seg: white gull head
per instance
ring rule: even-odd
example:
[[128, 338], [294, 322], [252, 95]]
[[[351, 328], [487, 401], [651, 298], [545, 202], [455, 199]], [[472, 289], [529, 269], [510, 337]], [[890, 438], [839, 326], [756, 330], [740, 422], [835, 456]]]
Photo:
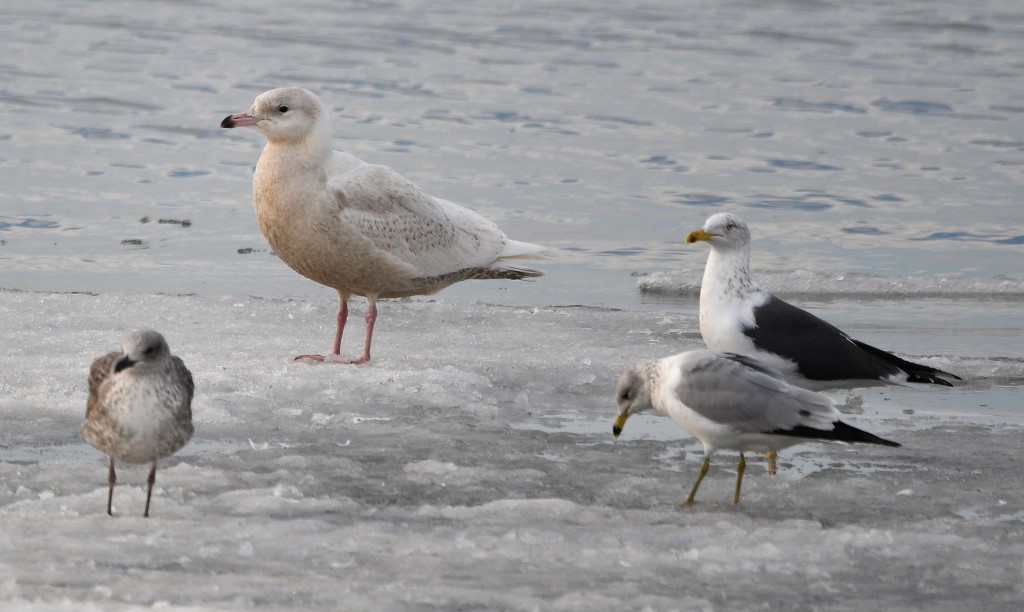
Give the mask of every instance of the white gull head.
[[703, 227], [690, 233], [685, 240], [689, 244], [700, 241], [706, 241], [716, 250], [723, 252], [735, 251], [741, 253], [745, 252], [749, 255], [751, 240], [751, 235], [748, 227], [744, 221], [732, 213], [718, 213], [708, 218]]
[[325, 156], [330, 150], [332, 128], [329, 113], [317, 96], [304, 88], [286, 87], [270, 90], [259, 95], [248, 112], [228, 116], [221, 123], [221, 127], [254, 127], [264, 135], [270, 143], [278, 145], [304, 145]]
[[115, 372], [120, 372], [128, 368], [134, 368], [142, 366], [142, 370], [150, 366], [159, 367], [165, 367], [171, 357], [170, 349], [165, 339], [159, 332], [149, 329], [132, 331], [122, 343], [123, 358], [119, 360], [115, 366]]

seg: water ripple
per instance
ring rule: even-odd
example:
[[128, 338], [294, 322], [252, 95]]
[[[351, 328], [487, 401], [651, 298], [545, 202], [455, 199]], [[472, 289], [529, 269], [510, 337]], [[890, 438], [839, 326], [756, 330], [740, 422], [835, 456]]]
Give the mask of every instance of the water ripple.
[[25, 229], [55, 229], [60, 227], [59, 223], [55, 221], [32, 218], [25, 218], [8, 221], [2, 219], [10, 219], [7, 217], [0, 217], [0, 231], [16, 228]]
[[110, 128], [90, 127], [64, 127], [71, 133], [87, 139], [102, 140], [126, 140], [131, 138], [131, 134], [116, 132]]
[[946, 231], [942, 232], [933, 232], [925, 236], [911, 238], [911, 240], [920, 241], [970, 241], [985, 242], [993, 244], [1018, 245], [1024, 244], [1024, 235], [1016, 235], [1007, 237], [1003, 237], [992, 235], [985, 235], [962, 231]]
[[850, 104], [834, 102], [809, 102], [801, 99], [779, 98], [774, 101], [773, 106], [783, 110], [790, 110], [810, 112], [825, 113], [840, 112], [845, 113], [864, 114], [868, 111], [863, 108]]
[[880, 99], [872, 102], [872, 106], [887, 112], [900, 113], [904, 113], [916, 115], [935, 115], [937, 114], [948, 115], [953, 113], [953, 109], [949, 104], [919, 100], [891, 101], [892, 100]]
[[821, 171], [839, 171], [843, 168], [826, 164], [805, 160], [781, 159], [769, 159], [768, 165], [775, 168], [790, 170]]

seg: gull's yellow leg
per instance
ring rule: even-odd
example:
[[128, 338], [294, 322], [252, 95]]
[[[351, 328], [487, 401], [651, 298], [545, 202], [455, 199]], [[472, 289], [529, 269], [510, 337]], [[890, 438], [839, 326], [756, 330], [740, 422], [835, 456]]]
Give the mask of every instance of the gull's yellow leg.
[[741, 485], [746, 464], [743, 452], [740, 452], [739, 458], [737, 478], [735, 488], [733, 503], [736, 506], [739, 502]]
[[710, 457], [706, 455], [703, 463], [700, 469], [697, 479], [692, 488], [689, 494], [683, 503], [688, 506], [693, 503], [695, 495], [702, 481], [709, 469]]
[[777, 472], [777, 451], [769, 451], [766, 453], [766, 457], [768, 464], [767, 468], [769, 476], [776, 476]]

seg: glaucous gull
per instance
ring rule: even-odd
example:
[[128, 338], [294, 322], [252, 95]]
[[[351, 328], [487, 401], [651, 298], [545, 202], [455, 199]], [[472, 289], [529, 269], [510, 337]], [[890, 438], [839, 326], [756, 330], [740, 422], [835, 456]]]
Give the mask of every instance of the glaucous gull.
[[340, 348], [348, 312], [347, 303], [351, 294], [365, 296], [368, 302], [364, 346], [361, 357], [343, 363], [363, 363], [370, 360], [377, 299], [431, 294], [459, 281], [471, 279], [521, 279], [543, 275], [540, 270], [512, 265], [509, 260], [538, 257], [542, 246], [509, 239], [498, 227], [475, 212], [454, 203], [431, 196], [387, 166], [369, 164], [351, 155], [331, 150], [332, 128], [328, 111], [316, 95], [302, 88], [277, 88], [259, 95], [249, 111], [225, 117], [220, 127], [255, 127], [268, 141], [257, 164], [253, 181], [254, 202], [260, 229], [278, 257], [299, 274], [337, 290], [339, 298], [335, 337], [331, 355], [300, 355], [295, 359], [340, 362]]

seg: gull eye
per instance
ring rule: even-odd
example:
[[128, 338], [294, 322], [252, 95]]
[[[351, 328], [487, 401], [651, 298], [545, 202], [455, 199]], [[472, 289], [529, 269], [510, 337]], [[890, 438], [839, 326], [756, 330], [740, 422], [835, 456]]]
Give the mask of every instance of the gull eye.
[[288, 112], [289, 108], [288, 106], [284, 105], [280, 105], [277, 109], [279, 112], [284, 113]]
[[725, 229], [728, 231], [730, 231], [736, 229], [736, 227], [735, 223], [731, 223], [731, 222], [727, 224]]
[[143, 351], [144, 355], [150, 356], [151, 355], [155, 352], [155, 348], [151, 346], [149, 347], [148, 347]]

